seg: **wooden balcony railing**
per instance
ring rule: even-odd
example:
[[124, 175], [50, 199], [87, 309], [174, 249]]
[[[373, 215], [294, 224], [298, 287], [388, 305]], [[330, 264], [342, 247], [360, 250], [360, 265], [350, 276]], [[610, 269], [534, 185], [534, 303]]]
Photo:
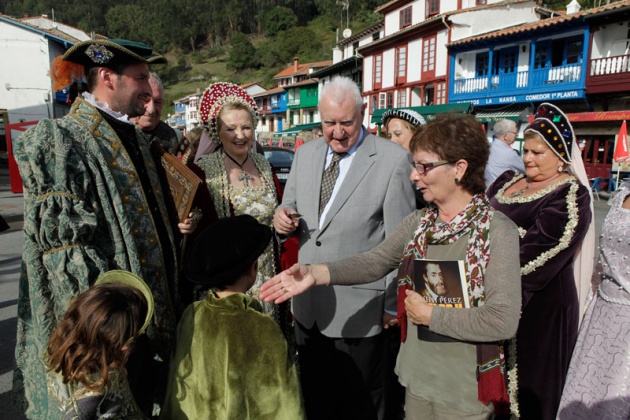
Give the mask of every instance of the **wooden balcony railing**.
[[562, 84], [563, 87], [569, 85], [574, 85], [582, 83], [583, 75], [581, 64], [562, 66], [496, 75], [491, 75], [473, 78], [462, 78], [454, 80], [454, 87], [452, 95], [456, 95], [477, 94], [481, 92], [485, 92], [490, 93], [494, 91], [511, 92], [525, 91], [537, 88], [542, 89], [549, 88], [555, 84]]
[[608, 57], [603, 58], [593, 59], [590, 62], [590, 76], [600, 76], [614, 74], [630, 73], [630, 55], [622, 55], [618, 56]]

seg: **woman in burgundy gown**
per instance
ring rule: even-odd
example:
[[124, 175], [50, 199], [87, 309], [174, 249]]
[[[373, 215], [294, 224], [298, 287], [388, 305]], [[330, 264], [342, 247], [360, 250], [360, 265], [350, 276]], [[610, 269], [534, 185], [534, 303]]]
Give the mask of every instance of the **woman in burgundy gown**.
[[575, 139], [572, 128], [565, 115], [552, 104], [541, 104], [537, 110], [534, 121], [528, 125], [524, 132], [525, 141], [523, 155], [526, 171], [525, 175], [509, 171], [501, 175], [489, 188], [487, 193], [493, 206], [517, 224], [520, 235], [520, 261], [522, 281], [522, 313], [516, 337], [508, 343], [508, 372], [510, 392], [516, 393], [518, 404], [513, 404], [511, 412], [525, 419], [553, 419], [556, 415], [570, 360], [577, 336], [580, 313], [574, 266], [574, 262], [592, 221], [590, 190], [572, 174], [573, 160], [581, 160], [579, 153], [570, 153]]

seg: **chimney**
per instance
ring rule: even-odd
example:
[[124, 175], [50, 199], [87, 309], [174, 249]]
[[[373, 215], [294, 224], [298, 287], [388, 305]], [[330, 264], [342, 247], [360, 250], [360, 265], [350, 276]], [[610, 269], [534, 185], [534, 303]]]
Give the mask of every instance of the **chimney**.
[[333, 48], [333, 64], [335, 64], [343, 60], [343, 53], [341, 49], [336, 46], [336, 47]]
[[299, 67], [299, 59], [298, 57], [294, 57], [293, 62], [294, 60], [294, 71], [297, 72]]
[[573, 14], [579, 12], [581, 8], [580, 4], [575, 0], [573, 0], [567, 5], [566, 10], [567, 8], [567, 14]]

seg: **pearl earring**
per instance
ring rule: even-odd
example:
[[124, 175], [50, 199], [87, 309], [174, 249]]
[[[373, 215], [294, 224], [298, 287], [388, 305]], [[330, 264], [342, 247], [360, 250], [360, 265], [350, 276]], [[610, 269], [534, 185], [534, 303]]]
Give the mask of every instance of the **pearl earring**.
[[563, 166], [558, 166], [558, 172], [562, 172], [563, 170]]

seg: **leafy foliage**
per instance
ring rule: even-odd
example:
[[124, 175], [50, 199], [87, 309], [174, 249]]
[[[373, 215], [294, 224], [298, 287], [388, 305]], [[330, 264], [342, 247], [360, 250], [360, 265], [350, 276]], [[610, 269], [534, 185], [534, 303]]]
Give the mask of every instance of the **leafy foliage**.
[[147, 38], [146, 23], [148, 15], [139, 5], [125, 5], [121, 4], [115, 6], [108, 10], [105, 16], [106, 25], [111, 33], [115, 33], [117, 38], [120, 38], [141, 41]]
[[[80, 28], [88, 33], [99, 33], [115, 38], [124, 38], [145, 41], [161, 51], [181, 49], [185, 52], [192, 52], [201, 48], [225, 45], [236, 33], [266, 35], [272, 37], [297, 26], [302, 27], [322, 15], [333, 29], [345, 22], [346, 13], [337, 0], [140, 0], [132, 2], [128, 0], [61, 0], [0, 0], [0, 12], [18, 17], [28, 14], [35, 16], [45, 13], [52, 17], [53, 11], [57, 20]], [[374, 8], [386, 0], [350, 0], [350, 18], [373, 13]]]
[[276, 7], [269, 9], [262, 13], [262, 17], [265, 35], [269, 36], [276, 36], [279, 32], [296, 26], [298, 18], [292, 10], [286, 7], [276, 6]]
[[289, 62], [295, 57], [299, 57], [303, 62], [318, 61], [317, 53], [319, 45], [319, 41], [317, 40], [314, 32], [308, 28], [293, 27], [279, 33], [277, 39], [277, 51], [279, 62]]
[[257, 57], [256, 49], [247, 36], [241, 33], [237, 33], [231, 37], [231, 50], [229, 54], [228, 67], [234, 70], [239, 71], [249, 68], [255, 68], [259, 66], [259, 61]]
[[[37, 16], [44, 13], [56, 20], [79, 28], [90, 34], [102, 34], [112, 38], [122, 38], [144, 42], [169, 57], [169, 64], [156, 68], [166, 86], [166, 101], [194, 92], [215, 81], [231, 81], [237, 83], [256, 81], [268, 87], [273, 86], [273, 75], [290, 65], [296, 56], [303, 62], [330, 60], [335, 41], [335, 31], [341, 26], [345, 28], [347, 16], [350, 25], [355, 32], [381, 20], [382, 16], [374, 12], [374, 7], [389, 0], [349, 0], [350, 11], [348, 15], [338, 0], [89, 0], [0, 0], [0, 13], [20, 17], [26, 14]], [[165, 106], [164, 115], [173, 110]]]

